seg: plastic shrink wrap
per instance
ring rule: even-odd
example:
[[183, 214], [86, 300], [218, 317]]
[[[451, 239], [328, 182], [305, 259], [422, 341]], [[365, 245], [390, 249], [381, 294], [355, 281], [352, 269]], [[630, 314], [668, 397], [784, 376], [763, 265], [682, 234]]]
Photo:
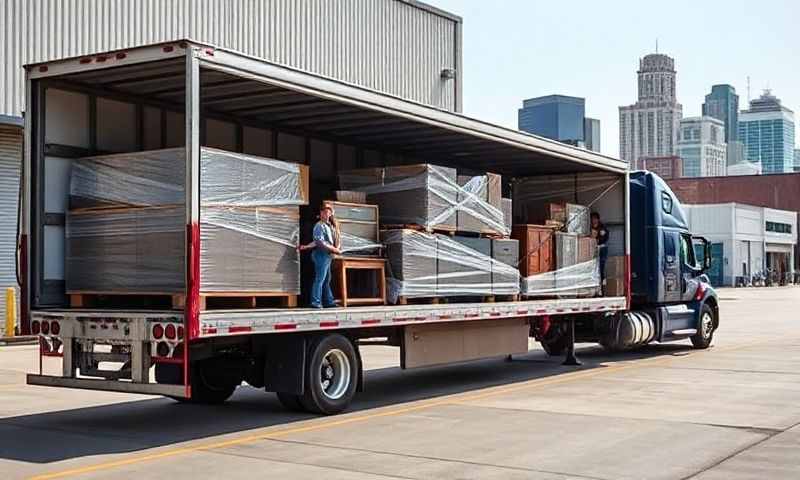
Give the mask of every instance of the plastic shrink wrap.
[[345, 171], [339, 174], [340, 187], [344, 189], [366, 192], [368, 202], [379, 205], [382, 225], [419, 225], [431, 230], [460, 230], [480, 232], [489, 231], [504, 235], [509, 233], [502, 212], [500, 176], [492, 174], [473, 176], [458, 176], [455, 169], [427, 164], [370, 168]]
[[432, 297], [483, 296], [495, 294], [519, 294], [519, 273], [515, 266], [508, 265], [457, 241], [450, 236], [405, 229], [383, 231], [383, 242], [386, 247], [389, 267], [388, 276], [388, 295], [390, 303], [396, 303], [399, 297]]
[[[185, 149], [168, 149], [79, 159], [74, 162], [70, 184], [70, 210], [67, 215], [67, 256], [66, 291], [125, 291], [155, 293], [183, 292], [185, 283]], [[203, 291], [262, 291], [299, 292], [299, 259], [296, 249], [299, 216], [297, 206], [308, 203], [308, 167], [280, 161], [203, 147], [200, 153], [200, 173], [201, 287]]]

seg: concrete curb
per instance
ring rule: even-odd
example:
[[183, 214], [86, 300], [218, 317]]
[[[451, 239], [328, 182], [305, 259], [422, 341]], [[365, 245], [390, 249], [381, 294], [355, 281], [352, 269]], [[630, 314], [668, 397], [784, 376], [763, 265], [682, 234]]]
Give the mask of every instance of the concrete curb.
[[38, 343], [38, 336], [15, 336], [13, 337], [0, 337], [0, 346], [15, 345], [30, 345]]

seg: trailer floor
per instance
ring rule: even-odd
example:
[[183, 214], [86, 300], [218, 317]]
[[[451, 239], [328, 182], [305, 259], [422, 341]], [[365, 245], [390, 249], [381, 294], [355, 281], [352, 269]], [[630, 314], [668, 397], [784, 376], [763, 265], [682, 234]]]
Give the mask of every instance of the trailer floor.
[[121, 394], [53, 389], [23, 385], [25, 371], [35, 369], [36, 348], [28, 346], [0, 347], [0, 470], [2, 478], [94, 478], [181, 479], [185, 478], [382, 479], [388, 478], [475, 479], [683, 479], [800, 479], [800, 331], [796, 309], [800, 303], [800, 287], [722, 290], [722, 326], [712, 351], [692, 351], [686, 343], [652, 346], [638, 353], [608, 356], [589, 344], [578, 351], [585, 365], [578, 370], [564, 367], [537, 349], [508, 363], [498, 360], [404, 372], [398, 371], [395, 352], [379, 346], [365, 349], [369, 388], [355, 403], [352, 413], [325, 418], [283, 412], [274, 396], [243, 387], [225, 407], [182, 406], [166, 399]]

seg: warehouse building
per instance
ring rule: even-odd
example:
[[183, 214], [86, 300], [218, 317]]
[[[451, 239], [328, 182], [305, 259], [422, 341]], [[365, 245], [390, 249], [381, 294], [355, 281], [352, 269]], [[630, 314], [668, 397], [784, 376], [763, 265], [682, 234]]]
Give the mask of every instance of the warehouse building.
[[[796, 215], [800, 215], [800, 173], [788, 173], [787, 174], [755, 175], [696, 178], [683, 178], [668, 180], [669, 186], [683, 204], [710, 204], [733, 203], [764, 207], [772, 209], [790, 211]], [[795, 229], [793, 233], [795, 239], [794, 260], [794, 270], [800, 273], [800, 233]]]
[[[117, 0], [102, 2], [91, 0], [9, 0], [0, 3], [0, 39], [5, 47], [0, 50], [0, 289], [16, 286], [15, 261], [18, 196], [23, 134], [24, 74], [21, 65], [185, 38], [238, 51], [270, 61], [450, 111], [461, 112], [462, 91], [461, 22], [459, 17], [414, 0], [350, 0], [346, 2], [331, 2], [327, 0], [212, 0], [201, 2], [193, 0]], [[302, 137], [274, 132], [265, 146], [263, 154], [307, 164], [312, 156], [326, 157], [339, 155], [340, 146], [310, 141]], [[226, 148], [243, 137], [235, 125], [205, 125], [206, 143]], [[359, 159], [359, 164], [380, 163], [372, 151], [348, 152]], [[96, 118], [99, 108], [111, 113], [114, 105], [94, 105], [86, 115]], [[286, 109], [300, 116], [311, 114], [288, 105]], [[0, 298], [0, 312], [6, 311], [3, 294]], [[312, 112], [316, 117], [324, 116], [327, 112]], [[160, 143], [173, 143], [170, 138]], [[144, 121], [136, 112], [137, 121]]]
[[711, 244], [713, 262], [708, 274], [714, 286], [731, 286], [748, 284], [756, 275], [770, 275], [775, 284], [791, 282], [794, 277], [794, 247], [796, 246], [797, 216], [796, 212], [733, 203], [715, 204], [685, 205], [691, 231], [696, 235], [704, 236]]

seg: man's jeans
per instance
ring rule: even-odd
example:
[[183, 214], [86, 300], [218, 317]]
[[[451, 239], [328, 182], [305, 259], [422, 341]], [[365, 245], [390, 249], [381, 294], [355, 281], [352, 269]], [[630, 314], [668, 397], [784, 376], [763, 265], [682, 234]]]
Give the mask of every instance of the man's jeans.
[[314, 265], [315, 273], [311, 291], [311, 307], [332, 306], [336, 304], [330, 287], [331, 275], [331, 268], [332, 256], [318, 247], [312, 251], [311, 257]]

